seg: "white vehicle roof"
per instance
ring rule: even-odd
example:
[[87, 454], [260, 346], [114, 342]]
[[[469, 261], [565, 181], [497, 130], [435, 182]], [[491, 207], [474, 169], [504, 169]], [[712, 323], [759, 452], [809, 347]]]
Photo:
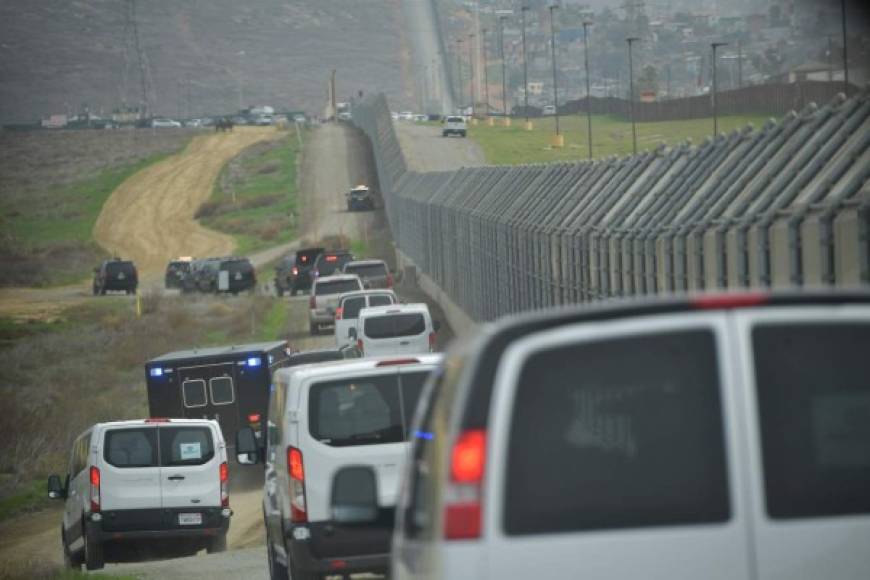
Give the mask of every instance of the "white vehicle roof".
[[444, 355], [427, 353], [407, 356], [397, 355], [332, 361], [308, 364], [278, 369], [276, 375], [291, 375], [299, 381], [305, 381], [309, 379], [342, 376], [353, 376], [363, 374], [387, 367], [407, 370], [416, 369], [428, 369], [435, 368], [441, 361]]
[[355, 274], [349, 274], [341, 273], [328, 276], [319, 277], [315, 278], [314, 282], [315, 284], [319, 283], [337, 281], [341, 281], [353, 279], [359, 279], [359, 276]]
[[378, 295], [389, 294], [395, 297], [397, 297], [396, 293], [391, 288], [382, 288], [380, 289], [369, 289], [344, 293], [339, 295], [339, 300], [349, 299], [350, 298], [363, 297], [369, 295]]
[[[149, 419], [128, 420], [120, 421], [114, 421], [98, 423], [93, 426], [94, 429], [141, 426], [150, 425], [217, 425], [217, 421], [210, 419], [195, 419], [173, 418], [153, 418]], [[220, 429], [217, 430], [220, 434]]]
[[364, 316], [373, 316], [394, 314], [407, 313], [430, 313], [427, 303], [411, 303], [409, 304], [396, 304], [384, 306], [371, 307], [362, 309], [359, 315], [361, 319]]
[[346, 268], [350, 266], [361, 265], [367, 265], [386, 264], [385, 260], [375, 259], [364, 259], [362, 260], [355, 260], [347, 263], [342, 267]]

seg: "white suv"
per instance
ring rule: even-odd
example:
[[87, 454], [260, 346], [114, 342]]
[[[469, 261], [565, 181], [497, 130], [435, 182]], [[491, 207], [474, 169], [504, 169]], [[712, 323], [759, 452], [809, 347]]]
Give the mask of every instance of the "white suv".
[[336, 347], [356, 346], [356, 339], [352, 337], [358, 333], [357, 324], [360, 311], [365, 308], [396, 304], [400, 301], [392, 290], [368, 290], [357, 292], [353, 292], [341, 295], [335, 313], [335, 331]]
[[211, 420], [172, 419], [147, 419], [96, 424], [78, 437], [73, 445], [67, 472], [64, 478], [54, 475], [49, 478], [48, 487], [49, 498], [65, 500], [61, 533], [65, 563], [71, 567], [79, 567], [83, 562], [89, 570], [102, 568], [106, 559], [112, 559], [118, 544], [167, 540], [172, 543], [173, 555], [192, 554], [205, 547], [210, 553], [226, 550], [226, 536], [230, 521], [228, 468], [226, 447], [218, 422]]
[[442, 137], [447, 137], [454, 134], [465, 137], [467, 133], [467, 123], [464, 117], [460, 116], [448, 116], [445, 120], [442, 132]]
[[427, 303], [412, 303], [364, 308], [360, 311], [356, 329], [349, 329], [350, 336], [356, 337], [358, 349], [363, 356], [378, 356], [434, 352], [435, 348], [437, 325], [433, 323]]
[[[287, 580], [288, 569], [293, 580], [308, 580], [328, 573], [346, 575], [361, 572], [386, 573], [388, 565], [391, 530], [400, 477], [409, 449], [410, 421], [427, 377], [441, 359], [437, 354], [412, 358], [393, 359], [387, 358], [325, 363], [280, 369], [273, 376], [274, 388], [270, 399], [267, 444], [265, 451], [265, 481], [263, 506], [267, 532], [267, 549], [272, 579]], [[375, 471], [379, 493], [375, 516], [369, 526], [346, 526], [334, 518], [331, 509], [332, 480], [338, 470], [348, 466], [369, 466]], [[239, 463], [253, 463], [261, 452], [252, 429], [243, 429], [237, 434], [236, 447]]]
[[310, 333], [313, 335], [318, 333], [322, 325], [333, 324], [340, 294], [364, 290], [363, 283], [357, 275], [338, 275], [315, 278], [312, 284], [309, 301], [309, 315]]

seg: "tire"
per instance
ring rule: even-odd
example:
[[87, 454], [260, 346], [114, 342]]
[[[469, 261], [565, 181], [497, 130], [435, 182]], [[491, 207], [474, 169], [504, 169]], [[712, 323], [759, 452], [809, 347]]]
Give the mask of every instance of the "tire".
[[278, 297], [283, 297], [284, 293], [284, 290], [280, 285], [276, 284], [276, 292]]
[[101, 296], [105, 296], [107, 291], [104, 287], [99, 289], [99, 293]]
[[93, 540], [86, 524], [84, 527], [84, 563], [87, 570], [99, 570], [103, 568], [105, 563], [104, 558], [104, 552], [102, 543]]
[[464, 138], [466, 137], [466, 131], [462, 131], [461, 133], [460, 131], [460, 136]]
[[225, 532], [215, 537], [210, 540], [209, 541], [206, 547], [207, 553], [211, 554], [225, 552], [227, 549], [227, 538]]
[[63, 528], [61, 528], [61, 535], [63, 554], [63, 563], [65, 568], [77, 571], [80, 571], [82, 563], [82, 553], [80, 552], [73, 554], [70, 552], [64, 534]]
[[291, 296], [296, 296], [298, 293], [298, 291], [294, 286], [291, 290]]
[[446, 138], [447, 137], [450, 135], [445, 131], [443, 132], [442, 133], [442, 137]]
[[[274, 549], [267, 537], [267, 556], [270, 578], [272, 580], [288, 580], [288, 570], [286, 566], [281, 564], [275, 560]], [[295, 576], [292, 580], [296, 580]]]
[[312, 573], [304, 572], [298, 569], [288, 557], [289, 571], [291, 580], [317, 580], [317, 575]]

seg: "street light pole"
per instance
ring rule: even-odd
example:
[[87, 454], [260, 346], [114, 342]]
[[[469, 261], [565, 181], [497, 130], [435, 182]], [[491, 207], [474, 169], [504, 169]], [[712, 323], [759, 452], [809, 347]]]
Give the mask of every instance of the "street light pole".
[[526, 14], [530, 7], [523, 5], [525, 6], [521, 6], [522, 24], [522, 40], [523, 62], [524, 88], [524, 110], [526, 129], [529, 125], [528, 90], [528, 75], [527, 60], [526, 37]]
[[633, 43], [640, 40], [638, 37], [630, 37], [626, 39], [628, 45], [629, 67], [629, 108], [632, 127], [633, 143], [633, 154], [637, 154], [637, 138], [636, 125], [634, 113], [634, 102], [633, 79], [633, 68], [632, 47]]
[[849, 83], [847, 51], [847, 38], [846, 15], [846, 5], [845, 0], [841, 0], [841, 16], [842, 26], [843, 48], [844, 85], [844, 93], [847, 97], [849, 93]]
[[474, 53], [474, 42], [475, 34], [471, 33], [468, 36], [469, 61], [470, 81], [471, 107], [471, 114], [472, 118], [475, 118], [476, 97], [475, 84]]
[[551, 51], [552, 63], [553, 85], [553, 94], [555, 113], [555, 143], [560, 146], [560, 131], [558, 107], [558, 97], [556, 53], [555, 44], [554, 10], [558, 9], [558, 5], [550, 5], [549, 10], [551, 34]]
[[482, 28], [482, 47], [483, 62], [484, 84], [484, 93], [485, 109], [484, 116], [489, 117], [490, 108], [488, 86], [488, 74], [487, 51], [487, 38], [488, 28]]
[[718, 135], [717, 98], [717, 64], [716, 51], [718, 47], [727, 45], [729, 43], [716, 42], [711, 43], [712, 51], [712, 86], [711, 99], [714, 128], [713, 134], [714, 138]]
[[458, 82], [460, 94], [460, 101], [459, 99], [460, 106], [463, 110], [463, 114], [464, 116], [465, 100], [464, 85], [462, 71], [462, 38], [456, 40], [457, 51], [458, 77]]
[[499, 16], [499, 23], [500, 54], [502, 74], [502, 97], [503, 113], [506, 119], [509, 115], [507, 102], [506, 79], [506, 67], [504, 45], [504, 31], [503, 27], [504, 21], [508, 18], [505, 16]]
[[589, 59], [588, 36], [588, 27], [593, 23], [589, 21], [585, 21], [582, 23], [584, 31], [584, 49], [585, 63], [586, 85], [586, 91], [587, 127], [588, 154], [590, 161], [592, 158], [592, 133], [591, 122], [592, 118], [591, 113], [591, 99], [590, 80]]

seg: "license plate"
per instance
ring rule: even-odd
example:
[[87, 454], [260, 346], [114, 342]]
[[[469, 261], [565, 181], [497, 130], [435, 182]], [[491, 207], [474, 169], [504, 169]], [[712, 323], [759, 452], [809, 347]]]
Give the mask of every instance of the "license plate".
[[179, 525], [202, 525], [202, 513], [181, 513], [178, 517]]
[[125, 275], [123, 273], [119, 273], [117, 278], [120, 280], [121, 280], [125, 279]]
[[237, 273], [235, 276], [236, 281], [237, 280], [241, 280], [242, 279], [242, 275], [241, 273]]

